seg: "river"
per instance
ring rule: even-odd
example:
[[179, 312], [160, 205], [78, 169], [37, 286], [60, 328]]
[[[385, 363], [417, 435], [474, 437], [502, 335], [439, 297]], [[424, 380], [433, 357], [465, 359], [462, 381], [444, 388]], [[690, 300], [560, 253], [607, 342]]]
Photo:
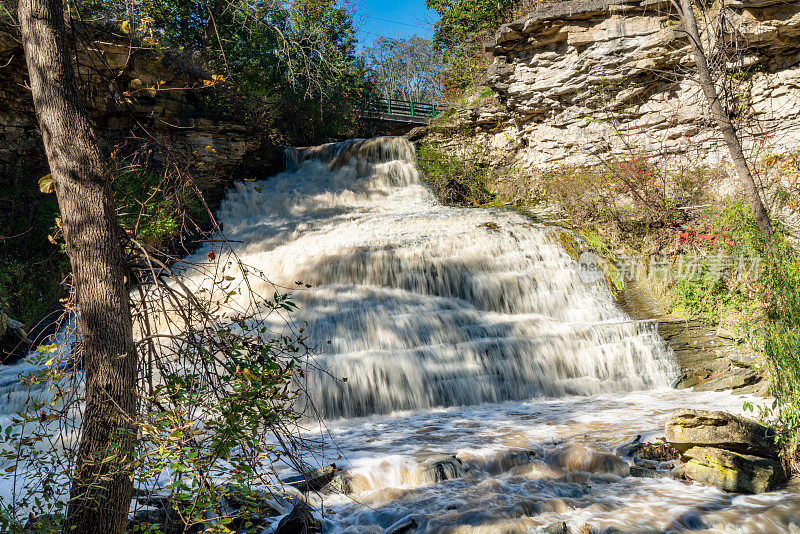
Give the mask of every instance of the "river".
[[[794, 482], [785, 490], [755, 496], [731, 494], [684, 480], [628, 477], [628, 462], [608, 456], [633, 439], [650, 440], [661, 437], [667, 416], [680, 406], [741, 412], [746, 396], [670, 389], [679, 367], [651, 323], [631, 320], [617, 305], [602, 281], [586, 274], [560, 244], [560, 228], [539, 224], [522, 214], [500, 209], [471, 209], [443, 206], [422, 182], [413, 162], [413, 147], [403, 138], [382, 138], [287, 151], [288, 170], [264, 181], [238, 183], [229, 191], [217, 214], [240, 262], [267, 274], [265, 279], [252, 279], [248, 294], [238, 294], [243, 304], [254, 295], [265, 298], [291, 287], [298, 310], [288, 317], [295, 329], [302, 327], [316, 355], [307, 375], [308, 400], [324, 422], [308, 417], [304, 435], [322, 445], [307, 461], [319, 465], [335, 462], [350, 473], [352, 493], [313, 498], [322, 507], [324, 531], [334, 533], [535, 533], [564, 523], [573, 533], [651, 532], [800, 533], [800, 487]], [[241, 278], [241, 265], [219, 256], [214, 265], [215, 277]], [[16, 368], [7, 367], [0, 374], [7, 399], [14, 398]], [[211, 244], [188, 259], [190, 264], [207, 265]], [[186, 274], [188, 284], [203, 288], [203, 269]], [[7, 419], [19, 406], [20, 401], [4, 403], [1, 415]], [[284, 318], [274, 317], [273, 329], [285, 328]]]
[[[747, 397], [669, 389], [678, 371], [671, 353], [650, 323], [634, 321], [618, 308], [603, 282], [582, 275], [580, 265], [562, 249], [558, 236], [564, 230], [535, 223], [524, 215], [500, 209], [470, 209], [442, 206], [421, 180], [413, 162], [413, 147], [400, 137], [348, 142], [289, 152], [288, 170], [263, 182], [238, 184], [223, 202], [219, 215], [244, 264], [257, 265], [277, 286], [311, 285], [294, 295], [300, 308], [292, 318], [322, 350], [309, 377], [309, 394], [327, 423], [308, 435], [326, 443], [326, 454], [314, 459], [321, 464], [334, 460], [352, 474], [353, 494], [326, 498], [326, 526], [330, 532], [381, 532], [395, 524], [408, 525], [406, 532], [532, 532], [563, 520], [573, 532], [783, 532], [800, 532], [800, 494], [797, 487], [760, 496], [736, 496], [697, 484], [673, 480], [629, 477], [620, 466], [596, 467], [591, 459], [633, 440], [663, 437], [663, 423], [679, 406], [740, 412]], [[453, 479], [433, 483], [421, 465], [456, 454]], [[253, 289], [267, 294], [274, 289], [267, 284]]]

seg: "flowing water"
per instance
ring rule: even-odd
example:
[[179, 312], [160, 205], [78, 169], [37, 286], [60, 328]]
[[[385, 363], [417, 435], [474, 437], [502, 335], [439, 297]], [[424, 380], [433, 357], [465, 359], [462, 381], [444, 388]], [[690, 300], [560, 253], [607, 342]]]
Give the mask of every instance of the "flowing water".
[[[499, 209], [466, 209], [442, 206], [420, 180], [413, 163], [413, 148], [402, 138], [383, 138], [288, 151], [287, 171], [261, 182], [238, 183], [223, 201], [218, 216], [240, 261], [267, 274], [270, 281], [251, 280], [249, 291], [234, 295], [244, 309], [251, 292], [266, 298], [291, 287], [300, 310], [290, 315], [319, 353], [308, 377], [309, 399], [325, 419], [325, 426], [308, 425], [308, 437], [323, 441], [325, 450], [313, 459], [320, 464], [335, 462], [350, 473], [352, 493], [324, 497], [324, 524], [327, 532], [538, 532], [540, 528], [562, 520], [576, 532], [658, 532], [800, 533], [800, 488], [794, 487], [760, 496], [735, 496], [710, 488], [666, 478], [628, 477], [628, 464], [607, 453], [635, 438], [658, 438], [668, 414], [679, 406], [740, 411], [744, 399], [727, 393], [698, 393], [668, 389], [678, 370], [669, 351], [650, 323], [633, 321], [617, 307], [607, 288], [562, 249], [561, 229], [538, 224], [521, 214]], [[206, 261], [210, 246], [189, 259], [233, 282], [242, 279], [242, 267], [221, 253], [215, 262]], [[186, 272], [188, 285], [203, 287], [208, 269]], [[15, 371], [9, 367], [0, 373], [0, 380]], [[8, 392], [16, 388], [12, 381], [1, 385]], [[275, 330], [286, 326], [275, 318]]]
[[[316, 406], [325, 417], [354, 416], [413, 409], [526, 399], [535, 396], [591, 395], [667, 386], [677, 369], [651, 325], [634, 322], [616, 307], [608, 290], [594, 279], [584, 283], [578, 265], [559, 245], [559, 230], [536, 224], [523, 215], [501, 210], [443, 207], [421, 182], [413, 163], [412, 147], [401, 137], [327, 145], [292, 155], [293, 169], [257, 184], [238, 184], [223, 202], [219, 214], [242, 262], [268, 273], [271, 283], [291, 288], [299, 281], [312, 287], [294, 294], [300, 309], [292, 320], [308, 324], [306, 335], [324, 350], [316, 362], [324, 370], [311, 374], [309, 386]], [[274, 287], [266, 283], [252, 290], [270, 295]], [[238, 277], [236, 265], [223, 276]]]
[[[413, 148], [403, 139], [387, 138], [328, 145], [287, 153], [288, 170], [263, 182], [238, 184], [223, 202], [219, 215], [243, 262], [260, 268], [280, 287], [312, 286], [294, 294], [300, 310], [291, 317], [320, 349], [316, 370], [308, 378], [315, 407], [326, 417], [326, 426], [308, 434], [328, 444], [319, 464], [335, 461], [351, 473], [352, 495], [326, 497], [326, 530], [336, 532], [412, 532], [533, 532], [553, 522], [565, 521], [573, 532], [672, 532], [800, 532], [800, 494], [795, 487], [763, 496], [735, 496], [710, 488], [669, 479], [626, 477], [628, 466], [604, 454], [642, 434], [644, 440], [658, 437], [670, 412], [680, 406], [740, 411], [744, 399], [725, 393], [695, 393], [668, 389], [677, 371], [670, 352], [650, 324], [633, 321], [616, 306], [608, 290], [562, 249], [559, 229], [535, 223], [522, 214], [492, 209], [466, 209], [442, 206], [420, 180], [413, 163]], [[274, 287], [266, 283], [252, 289], [268, 296]]]

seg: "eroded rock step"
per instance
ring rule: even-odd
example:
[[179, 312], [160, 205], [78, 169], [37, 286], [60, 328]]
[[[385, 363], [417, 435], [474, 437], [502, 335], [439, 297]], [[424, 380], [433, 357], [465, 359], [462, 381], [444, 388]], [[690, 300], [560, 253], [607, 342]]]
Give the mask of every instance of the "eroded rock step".
[[768, 382], [755, 368], [755, 361], [743, 340], [739, 339], [732, 333], [708, 324], [701, 319], [683, 319], [666, 316], [660, 302], [644, 287], [636, 283], [628, 282], [619, 301], [624, 310], [636, 319], [655, 321], [660, 334], [671, 348], [680, 367], [681, 374], [673, 385], [676, 389], [693, 388], [697, 391], [714, 391], [733, 390], [741, 394], [768, 395]]

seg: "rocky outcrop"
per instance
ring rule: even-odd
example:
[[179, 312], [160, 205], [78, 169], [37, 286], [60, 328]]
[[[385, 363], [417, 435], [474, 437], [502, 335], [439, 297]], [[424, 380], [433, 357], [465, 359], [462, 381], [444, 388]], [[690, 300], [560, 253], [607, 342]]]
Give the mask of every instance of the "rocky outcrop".
[[[131, 41], [126, 35], [81, 26], [77, 59], [82, 87], [92, 119], [109, 153], [118, 149], [119, 156], [135, 154], [139, 162], [161, 164], [171, 159], [178, 159], [183, 167], [202, 179], [204, 190], [212, 196], [222, 193], [233, 173], [258, 174], [282, 166], [282, 155], [252, 123], [215, 114], [207, 104], [214, 91], [205, 80], [212, 76], [193, 67], [178, 55], [166, 54]], [[0, 138], [0, 183], [14, 176], [32, 176], [37, 179], [46, 173], [47, 167], [30, 92], [27, 88], [27, 70], [16, 28], [0, 25]]]
[[709, 411], [685, 409], [674, 412], [665, 425], [665, 436], [668, 443], [680, 452], [684, 452], [693, 447], [715, 447], [746, 454], [775, 457], [779, 454], [775, 445], [774, 434], [765, 426], [750, 420], [722, 411]]
[[[441, 123], [447, 128], [457, 128], [491, 148], [497, 157], [512, 155], [514, 168], [596, 164], [616, 153], [630, 155], [631, 149], [654, 156], [685, 156], [689, 162], [715, 164], [723, 160], [726, 152], [710, 121], [699, 86], [691, 79], [693, 62], [680, 21], [670, 3], [658, 0], [574, 0], [541, 6], [526, 16], [502, 26], [485, 49], [495, 58], [484, 83], [490, 90], [468, 99]], [[725, 37], [735, 40], [740, 54], [730, 60], [737, 74], [737, 97], [749, 112], [739, 125], [747, 132], [746, 147], [778, 152], [795, 149], [800, 136], [800, 3], [777, 0], [743, 0], [727, 3], [723, 13], [731, 33]]]
[[776, 489], [786, 483], [787, 475], [779, 458], [779, 452], [774, 441], [774, 434], [765, 426], [750, 420], [724, 412], [713, 412], [697, 410], [679, 410], [673, 414], [665, 424], [666, 441], [673, 447], [682, 452], [682, 473], [686, 478], [732, 492], [759, 493]]
[[665, 315], [663, 304], [646, 285], [633, 281], [627, 281], [619, 298], [622, 308], [636, 319], [654, 321], [660, 334], [671, 349], [680, 368], [680, 374], [672, 386], [679, 389], [692, 388], [696, 391], [717, 391], [728, 390], [765, 396], [768, 392], [769, 383], [757, 368], [755, 357], [749, 350], [743, 336], [719, 326], [713, 326], [701, 319], [687, 319]]
[[344, 494], [350, 492], [350, 485], [345, 473], [334, 464], [310, 470], [302, 474], [282, 479], [282, 483], [295, 488], [302, 493], [312, 492], [331, 493], [340, 493]]
[[684, 453], [684, 458], [688, 459], [683, 468], [683, 474], [688, 478], [706, 485], [712, 485], [729, 492], [760, 493], [777, 489], [784, 485], [786, 481], [786, 475], [782, 466], [778, 460], [743, 454], [727, 450], [710, 447], [693, 447]]
[[4, 364], [11, 361], [15, 360], [21, 347], [27, 348], [30, 344], [30, 340], [28, 339], [24, 324], [9, 317], [0, 310], [0, 364]]

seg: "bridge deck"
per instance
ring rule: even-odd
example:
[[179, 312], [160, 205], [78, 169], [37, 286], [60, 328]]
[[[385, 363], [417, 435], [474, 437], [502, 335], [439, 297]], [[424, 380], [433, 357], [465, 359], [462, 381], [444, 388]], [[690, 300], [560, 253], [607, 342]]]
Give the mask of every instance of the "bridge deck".
[[434, 103], [382, 98], [366, 102], [364, 107], [359, 113], [360, 118], [390, 122], [396, 122], [410, 124], [418, 124], [423, 125], [428, 123], [430, 119], [435, 117], [437, 113], [437, 107], [441, 110], [441, 106]]

